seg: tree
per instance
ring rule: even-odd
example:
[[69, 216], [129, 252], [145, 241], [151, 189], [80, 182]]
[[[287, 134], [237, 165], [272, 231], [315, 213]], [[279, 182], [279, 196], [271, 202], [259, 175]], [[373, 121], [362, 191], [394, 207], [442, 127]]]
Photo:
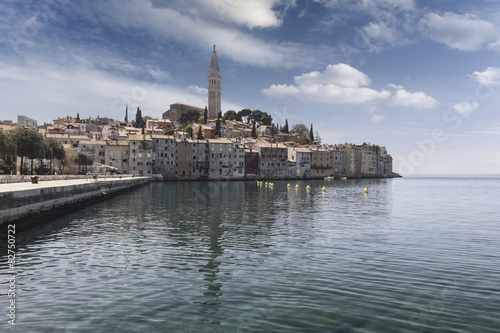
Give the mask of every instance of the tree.
[[268, 114], [259, 110], [255, 110], [251, 112], [251, 113], [247, 118], [248, 123], [249, 121], [257, 123], [257, 125], [264, 125], [271, 126], [272, 124], [272, 117]]
[[243, 109], [237, 113], [240, 119], [239, 121], [244, 121], [248, 123], [250, 123], [250, 119], [249, 118], [252, 114], [252, 110], [248, 109]]
[[236, 120], [238, 116], [238, 114], [233, 110], [227, 110], [222, 119], [223, 121], [230, 120]]
[[215, 136], [218, 137], [222, 136], [221, 135], [221, 127], [219, 114], [216, 121], [215, 134]]
[[134, 125], [134, 127], [139, 128], [143, 128], [145, 125], [142, 115], [142, 112], [138, 106], [137, 108], [136, 117]]
[[289, 128], [288, 121], [286, 118], [285, 125], [282, 127], [281, 132], [285, 133], [289, 133]]
[[298, 133], [299, 138], [302, 143], [308, 143], [309, 141], [308, 134], [308, 130], [306, 125], [302, 124], [295, 124], [292, 128], [291, 132], [296, 133]]
[[251, 137], [253, 138], [257, 138], [256, 128], [256, 124], [254, 121], [252, 125]]
[[208, 116], [208, 110], [206, 105], [204, 111], [204, 116], [203, 123], [206, 124], [207, 124]]
[[47, 144], [47, 148], [45, 152], [45, 158], [49, 160], [50, 162], [50, 171], [52, 174], [54, 167], [54, 160], [62, 161], [65, 157], [65, 151], [63, 146], [61, 142], [54, 138], [46, 138], [45, 140]]
[[92, 157], [88, 154], [87, 154], [80, 152], [79, 152], [76, 157], [74, 161], [77, 165], [78, 163], [78, 171], [79, 175], [82, 171], [81, 170], [81, 166], [84, 165], [85, 167], [85, 172], [87, 171], [87, 167], [85, 166], [92, 165], [93, 161]]
[[186, 126], [189, 124], [196, 122], [197, 122], [200, 116], [199, 112], [195, 110], [186, 110], [182, 112], [181, 113], [179, 119], [180, 124], [185, 127]]
[[188, 133], [189, 136], [192, 137], [193, 129], [191, 125], [187, 125], [184, 129], [185, 132]]
[[65, 168], [71, 166], [75, 161], [78, 156], [78, 153], [72, 148], [65, 148], [64, 158], [60, 161], [58, 172], [60, 174], [64, 173]]
[[319, 143], [320, 145], [322, 141], [322, 140], [319, 133], [317, 132], [319, 131], [315, 131], [315, 141]]
[[2, 170], [6, 173], [10, 173], [13, 169], [13, 163], [14, 159], [13, 156], [15, 152], [15, 144], [12, 140], [10, 135], [0, 131], [0, 162], [3, 161], [2, 167], [0, 165], [0, 170]]
[[43, 154], [42, 147], [43, 138], [36, 130], [32, 128], [26, 128], [20, 127], [12, 131], [13, 133], [14, 139], [17, 144], [17, 155], [21, 157], [21, 165], [20, 174], [23, 174], [24, 157], [31, 159], [31, 174], [33, 174], [33, 159], [41, 158]]
[[203, 140], [204, 138], [202, 131], [202, 129], [200, 125], [198, 128], [197, 139], [199, 140]]
[[309, 135], [309, 139], [311, 143], [314, 142], [314, 138], [313, 125], [311, 124]]
[[128, 123], [128, 105], [126, 105], [125, 117], [124, 119], [125, 123]]

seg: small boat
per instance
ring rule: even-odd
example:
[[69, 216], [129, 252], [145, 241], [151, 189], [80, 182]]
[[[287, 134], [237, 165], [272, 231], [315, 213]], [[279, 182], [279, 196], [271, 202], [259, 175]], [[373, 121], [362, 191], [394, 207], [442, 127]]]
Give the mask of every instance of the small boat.
[[324, 180], [328, 180], [328, 181], [336, 179], [332, 176], [328, 176], [324, 178]]
[[342, 177], [339, 179], [344, 180], [348, 179], [346, 178], [348, 177]]

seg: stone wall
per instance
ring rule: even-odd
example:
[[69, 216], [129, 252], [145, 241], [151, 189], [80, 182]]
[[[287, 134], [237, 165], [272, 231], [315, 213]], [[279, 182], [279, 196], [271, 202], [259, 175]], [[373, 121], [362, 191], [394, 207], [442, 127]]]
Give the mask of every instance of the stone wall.
[[0, 226], [5, 224], [14, 222], [22, 224], [32, 224], [61, 214], [81, 207], [85, 204], [104, 200], [108, 197], [133, 187], [147, 183], [152, 180], [147, 177], [136, 177], [134, 178], [101, 180], [65, 186], [61, 186], [45, 187], [37, 189], [21, 190], [6, 192], [0, 192]]

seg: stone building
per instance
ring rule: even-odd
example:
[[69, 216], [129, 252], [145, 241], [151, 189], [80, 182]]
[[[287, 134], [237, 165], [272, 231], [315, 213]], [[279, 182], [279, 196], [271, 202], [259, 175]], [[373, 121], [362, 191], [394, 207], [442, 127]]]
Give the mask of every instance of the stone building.
[[208, 118], [216, 118], [219, 112], [221, 112], [221, 73], [219, 67], [216, 51], [214, 46], [211, 61], [207, 77], [208, 77]]

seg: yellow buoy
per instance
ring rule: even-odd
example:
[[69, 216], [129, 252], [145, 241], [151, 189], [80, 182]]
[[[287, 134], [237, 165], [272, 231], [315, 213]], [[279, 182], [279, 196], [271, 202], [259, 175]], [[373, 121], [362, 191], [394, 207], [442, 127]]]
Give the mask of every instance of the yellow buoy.
[[364, 193], [367, 194], [369, 191], [367, 187], [364, 189]]
[[287, 188], [290, 188], [292, 186], [289, 184], [287, 184]]
[[323, 192], [326, 192], [326, 188], [325, 185], [322, 189]]
[[306, 190], [309, 191], [310, 191], [310, 187], [311, 186], [307, 185]]
[[297, 185], [296, 183], [295, 188], [298, 189], [299, 187], [298, 183]]
[[265, 182], [265, 186], [268, 186], [268, 182]]

